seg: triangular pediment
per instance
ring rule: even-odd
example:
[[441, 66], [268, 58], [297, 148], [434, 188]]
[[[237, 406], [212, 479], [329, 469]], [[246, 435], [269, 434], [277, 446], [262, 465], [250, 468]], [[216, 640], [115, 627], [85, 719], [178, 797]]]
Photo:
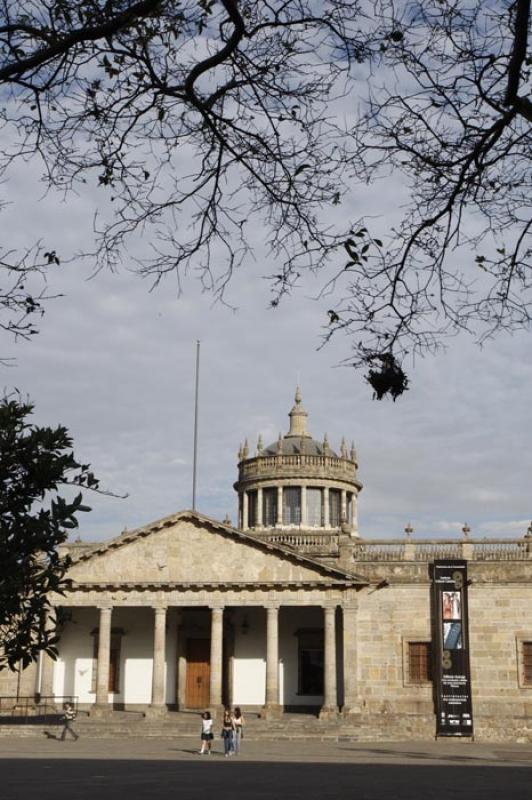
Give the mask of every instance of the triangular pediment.
[[366, 583], [366, 580], [289, 551], [285, 548], [258, 540], [257, 538], [194, 512], [182, 512], [118, 537], [112, 540], [73, 556], [73, 563], [66, 576], [77, 584], [90, 583], [114, 584], [149, 583], [187, 584], [194, 583], [212, 584], [217, 583], [237, 584], [322, 582], [327, 583]]

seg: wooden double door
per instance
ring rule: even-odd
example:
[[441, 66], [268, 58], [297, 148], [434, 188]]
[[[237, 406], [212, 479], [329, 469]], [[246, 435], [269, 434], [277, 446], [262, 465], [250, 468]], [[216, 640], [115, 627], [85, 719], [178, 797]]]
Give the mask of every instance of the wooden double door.
[[192, 709], [204, 709], [209, 706], [210, 696], [210, 639], [197, 639], [187, 638], [186, 655], [186, 707]]

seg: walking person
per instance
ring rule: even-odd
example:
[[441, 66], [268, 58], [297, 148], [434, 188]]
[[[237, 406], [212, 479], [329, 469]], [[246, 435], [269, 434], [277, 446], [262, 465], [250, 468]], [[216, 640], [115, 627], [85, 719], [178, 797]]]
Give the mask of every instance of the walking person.
[[207, 711], [202, 714], [201, 737], [201, 749], [198, 754], [211, 754], [212, 741], [214, 737], [213, 734], [213, 721], [210, 712]]
[[235, 707], [233, 718], [235, 728], [234, 733], [234, 751], [237, 756], [240, 753], [241, 741], [244, 737], [244, 718], [242, 713], [240, 707]]
[[229, 707], [225, 707], [222, 725], [222, 735], [224, 743], [224, 754], [226, 758], [234, 754], [234, 739], [235, 725], [232, 713]]
[[64, 707], [64, 713], [61, 719], [63, 723], [63, 729], [60, 738], [61, 741], [65, 741], [66, 736], [67, 732], [71, 734], [75, 741], [77, 741], [79, 737], [77, 733], [73, 729], [71, 725], [76, 718], [76, 713], [71, 703], [66, 703]]

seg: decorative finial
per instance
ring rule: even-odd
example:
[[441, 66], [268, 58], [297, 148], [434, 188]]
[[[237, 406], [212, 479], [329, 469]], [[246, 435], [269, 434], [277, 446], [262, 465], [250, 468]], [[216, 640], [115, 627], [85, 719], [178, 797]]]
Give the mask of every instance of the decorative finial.
[[341, 449], [341, 457], [345, 459], [349, 458], [348, 457], [347, 445], [346, 444], [345, 437], [342, 437], [341, 446], [340, 451]]
[[330, 448], [328, 440], [327, 433], [324, 434], [323, 445], [323, 451], [324, 455], [329, 455], [330, 451]]
[[243, 459], [247, 459], [249, 454], [249, 447], [247, 438], [246, 438], [244, 443], [242, 455], [243, 457]]
[[257, 452], [258, 456], [261, 456], [263, 452], [264, 447], [263, 444], [262, 436], [260, 433], [258, 437], [257, 448]]
[[281, 432], [279, 432], [279, 434], [277, 442], [277, 452], [278, 454], [282, 454], [283, 450], [283, 440]]
[[411, 524], [410, 521], [405, 528], [404, 530], [406, 535], [407, 540], [410, 540], [414, 531], [414, 529]]
[[240, 442], [238, 453], [238, 460], [239, 462], [243, 460], [243, 448], [241, 443]]
[[308, 415], [301, 403], [302, 400], [300, 387], [297, 385], [295, 396], [295, 404], [289, 414], [290, 422], [290, 427], [287, 436], [290, 437], [311, 438], [306, 429], [306, 422]]
[[223, 524], [231, 526], [231, 520], [228, 513], [227, 512], [223, 520]]
[[462, 530], [464, 537], [464, 539], [468, 539], [469, 534], [471, 531], [471, 529], [467, 523], [468, 522], [466, 522], [463, 527]]
[[525, 538], [529, 539], [532, 538], [532, 520], [525, 534]]
[[353, 441], [351, 445], [351, 451], [350, 453], [351, 461], [355, 463], [356, 465], [357, 459], [357, 454], [354, 441]]

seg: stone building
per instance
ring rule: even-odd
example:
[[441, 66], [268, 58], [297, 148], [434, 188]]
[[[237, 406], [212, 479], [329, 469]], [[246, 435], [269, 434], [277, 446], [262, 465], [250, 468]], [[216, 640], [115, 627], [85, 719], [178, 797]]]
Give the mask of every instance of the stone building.
[[58, 661], [43, 657], [37, 669], [25, 670], [21, 691], [37, 691], [42, 696], [75, 696], [79, 705], [96, 713], [116, 708], [141, 709], [154, 716], [175, 709], [215, 709], [229, 703], [274, 719], [287, 710], [313, 711], [323, 718], [374, 730], [379, 727], [390, 736], [434, 736], [435, 716], [431, 564], [441, 558], [467, 561], [469, 584], [468, 640], [475, 732], [480, 738], [532, 737], [532, 549], [529, 545], [532, 528], [520, 540], [473, 540], [465, 525], [463, 540], [415, 540], [409, 527], [404, 539], [362, 539], [356, 518], [361, 485], [355, 448], [343, 442], [336, 453], [326, 439], [315, 440], [307, 431], [307, 417], [298, 388], [287, 434], [265, 447], [260, 436], [255, 453], [251, 454], [247, 442], [240, 448], [238, 470], [239, 527], [189, 511], [177, 513], [102, 543], [76, 543], [65, 546], [72, 558], [66, 595], [52, 599], [60, 610], [61, 636]]

